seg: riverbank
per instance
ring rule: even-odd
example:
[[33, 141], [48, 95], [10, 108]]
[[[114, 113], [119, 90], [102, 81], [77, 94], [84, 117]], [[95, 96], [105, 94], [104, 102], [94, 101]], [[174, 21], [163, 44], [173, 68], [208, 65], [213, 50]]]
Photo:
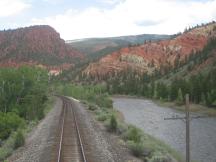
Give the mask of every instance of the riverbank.
[[[162, 142], [153, 137], [142, 132], [142, 130], [134, 126], [128, 124], [123, 121], [122, 118], [113, 107], [113, 103], [110, 97], [107, 93], [105, 87], [98, 85], [94, 86], [80, 85], [79, 86], [71, 84], [66, 84], [62, 89], [61, 94], [67, 96], [71, 96], [81, 101], [81, 103], [85, 104], [87, 108], [93, 115], [95, 119], [98, 123], [104, 127], [103, 131], [106, 137], [114, 137], [112, 138], [107, 138], [108, 143], [111, 143], [111, 147], [110, 151], [114, 156], [118, 154], [115, 161], [146, 161], [148, 162], [158, 160], [166, 162], [181, 162], [174, 153], [174, 151]], [[131, 157], [135, 158], [136, 160], [130, 160]], [[117, 140], [111, 140], [113, 139], [119, 139]], [[123, 151], [127, 149], [129, 151]], [[116, 160], [120, 158], [122, 160]], [[139, 158], [138, 160], [135, 156]], [[117, 150], [114, 148], [118, 148]], [[123, 158], [124, 156], [125, 160]]]
[[[162, 107], [147, 99], [139, 99], [132, 97], [124, 97], [122, 98], [118, 96], [117, 98], [113, 98], [114, 103], [113, 104], [115, 109], [119, 111], [123, 114], [125, 122], [129, 124], [132, 124], [141, 129], [148, 134], [154, 137], [163, 141], [177, 151], [185, 156], [185, 123], [180, 120], [174, 120], [172, 121], [164, 120], [164, 118], [175, 116], [184, 116], [184, 113], [175, 109], [166, 107]], [[214, 138], [216, 131], [215, 125], [216, 123], [216, 118], [205, 118], [201, 119], [191, 120], [191, 156], [193, 160], [204, 162], [211, 162], [216, 159], [215, 152], [215, 148], [216, 142]]]
[[[189, 109], [191, 113], [192, 112], [197, 113], [211, 117], [216, 117], [216, 109], [214, 108], [210, 108], [203, 105], [190, 103]], [[168, 102], [157, 100], [151, 100], [159, 106], [172, 108], [173, 109], [184, 112], [185, 110], [185, 105], [180, 105], [180, 106], [173, 102]]]
[[[159, 106], [161, 106], [165, 108], [169, 108], [177, 110], [183, 112], [185, 112], [185, 105], [178, 105], [174, 102], [169, 102], [155, 99], [151, 99], [140, 96], [136, 96], [122, 95], [114, 95], [111, 97], [116, 98], [126, 98], [139, 99], [143, 99], [150, 100]], [[190, 112], [198, 113], [206, 116], [212, 117], [216, 117], [216, 108], [210, 108], [206, 106], [198, 104], [190, 103]]]
[[[125, 120], [124, 116], [121, 112], [111, 108], [112, 107], [105, 108], [96, 106], [93, 106], [86, 101], [82, 102], [87, 105], [89, 105], [87, 107], [90, 111], [95, 116], [94, 118], [105, 126], [106, 131], [105, 131], [108, 137], [113, 136], [117, 136], [115, 137], [119, 139], [121, 147], [119, 147], [119, 144], [115, 144], [119, 149], [122, 148], [121, 150], [125, 150], [129, 149], [132, 154], [137, 157], [138, 157], [144, 161], [155, 161], [156, 159], [161, 161], [168, 162], [181, 162], [183, 161], [181, 155], [176, 152], [176, 151], [160, 140], [148, 134], [144, 133], [144, 131], [133, 125], [126, 123]], [[114, 115], [117, 121], [117, 125], [116, 130], [114, 130], [110, 131], [111, 117]]]

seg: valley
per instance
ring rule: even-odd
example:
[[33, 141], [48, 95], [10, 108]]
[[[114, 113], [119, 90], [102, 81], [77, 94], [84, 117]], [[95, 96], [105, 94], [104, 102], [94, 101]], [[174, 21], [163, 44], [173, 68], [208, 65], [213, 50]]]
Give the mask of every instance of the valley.
[[[138, 162], [157, 162], [157, 160], [165, 162], [183, 162], [185, 157], [185, 129], [183, 121], [164, 121], [165, 117], [176, 115], [182, 116], [182, 112], [154, 104], [152, 100], [165, 104], [169, 103], [177, 107], [184, 107], [186, 93], [190, 96], [190, 102], [201, 107], [192, 115], [199, 114], [204, 108], [209, 116], [214, 116], [216, 101], [216, 23], [214, 21], [188, 28], [184, 32], [172, 35], [160, 34], [146, 34], [101, 38], [89, 38], [64, 41], [55, 29], [47, 25], [39, 25], [9, 30], [0, 31], [0, 136], [0, 161], [53, 161], [85, 161], [85, 156], [79, 156], [86, 153], [87, 162], [104, 162], [108, 161], [119, 162], [127, 161]], [[211, 162], [215, 161], [216, 142], [214, 137], [215, 131], [215, 116], [191, 121], [191, 154], [192, 160], [199, 162]], [[114, 95], [134, 96], [146, 99], [112, 98]]]
[[171, 39], [153, 42], [146, 42], [140, 45], [134, 45], [122, 48], [121, 49], [111, 53], [104, 57], [94, 63], [92, 63], [83, 71], [83, 75], [87, 77], [92, 77], [97, 80], [107, 80], [106, 76], [112, 77], [117, 74], [123, 72], [128, 69], [142, 74], [145, 73], [149, 74], [153, 74], [157, 71], [163, 74], [169, 71], [173, 68], [179, 68], [181, 64], [187, 63], [189, 58], [199, 53], [205, 47], [209, 40], [214, 39], [216, 34], [216, 30], [215, 23], [211, 23], [200, 27], [198, 26], [172, 38]]

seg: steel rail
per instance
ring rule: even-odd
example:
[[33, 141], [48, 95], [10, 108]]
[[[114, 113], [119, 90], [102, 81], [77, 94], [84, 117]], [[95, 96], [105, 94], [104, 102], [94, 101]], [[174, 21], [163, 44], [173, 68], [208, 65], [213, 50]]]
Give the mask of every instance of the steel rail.
[[63, 102], [63, 110], [64, 108], [63, 113], [63, 119], [61, 133], [60, 141], [59, 145], [58, 156], [58, 161], [56, 162], [60, 162], [61, 158], [62, 143], [63, 139], [64, 129], [65, 113], [65, 104], [66, 104], [64, 100], [62, 98]]
[[80, 153], [81, 159], [84, 161], [82, 162], [87, 162], [85, 153], [84, 148], [83, 142], [81, 136], [80, 129], [79, 131], [78, 123], [76, 117], [76, 115], [74, 109], [72, 105], [72, 102], [67, 98], [63, 96], [58, 96], [62, 99], [63, 103], [63, 120], [61, 126], [61, 132], [59, 145], [58, 154], [58, 158], [57, 162], [61, 162], [62, 150], [63, 144], [64, 132], [65, 120], [66, 108], [70, 108], [70, 112], [73, 117], [74, 122], [75, 126], [75, 131], [77, 132], [75, 132], [78, 139], [79, 146], [77, 147], [80, 147], [81, 155]]
[[75, 111], [74, 112], [73, 107], [71, 101], [70, 102], [71, 110], [73, 115], [75, 124], [76, 130], [78, 136], [79, 142], [81, 149], [82, 156], [83, 160], [83, 162], [87, 162], [85, 153], [83, 144], [79, 129], [76, 118]]

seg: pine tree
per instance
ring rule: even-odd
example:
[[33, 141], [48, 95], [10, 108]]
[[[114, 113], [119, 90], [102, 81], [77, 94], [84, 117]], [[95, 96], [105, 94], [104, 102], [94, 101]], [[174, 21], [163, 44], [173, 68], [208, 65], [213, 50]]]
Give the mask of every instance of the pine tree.
[[110, 119], [109, 128], [110, 126], [110, 131], [114, 131], [114, 133], [117, 129], [118, 124], [115, 116], [113, 114]]
[[179, 88], [178, 92], [178, 96], [176, 102], [178, 105], [182, 105], [183, 103], [183, 97], [181, 88]]
[[178, 88], [176, 84], [177, 80], [173, 80], [175, 81], [172, 81], [170, 88], [170, 97], [171, 101], [177, 100], [176, 99], [178, 95]]
[[208, 106], [212, 106], [213, 103], [215, 99], [214, 97], [213, 90], [212, 91], [207, 93], [206, 102], [207, 107]]

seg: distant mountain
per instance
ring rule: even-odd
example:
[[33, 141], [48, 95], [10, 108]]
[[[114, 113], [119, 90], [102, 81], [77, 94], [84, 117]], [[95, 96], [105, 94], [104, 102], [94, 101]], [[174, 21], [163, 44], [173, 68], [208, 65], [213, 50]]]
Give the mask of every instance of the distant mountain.
[[[84, 69], [82, 73], [82, 77], [89, 79], [98, 81], [105, 80], [117, 76], [118, 73], [127, 72], [129, 69], [136, 72], [141, 74], [146, 73], [154, 75], [159, 73], [163, 75], [174, 69], [177, 69], [188, 63], [192, 60], [199, 57], [203, 57], [200, 53], [206, 48], [208, 48], [209, 44], [211, 45], [216, 36], [216, 23], [213, 22], [206, 25], [200, 26], [195, 27], [186, 31], [182, 34], [176, 36], [167, 40], [163, 40], [154, 42], [149, 42], [149, 41], [139, 45], [132, 45], [129, 47], [125, 47], [118, 50], [109, 54], [102, 58], [98, 61], [91, 63]], [[205, 55], [206, 58], [205, 61], [210, 60], [215, 59], [214, 55]], [[208, 62], [200, 62], [200, 68], [205, 66]]]
[[39, 26], [34, 26], [16, 29], [14, 30], [8, 30], [0, 31], [0, 66], [12, 66], [16, 67], [24, 64], [31, 65], [38, 65], [46, 67], [51, 69], [68, 68], [73, 65], [76, 60], [83, 58], [83, 54], [82, 54], [70, 46], [66, 44], [64, 40], [60, 38], [60, 35], [52, 27], [44, 25]]
[[142, 44], [146, 42], [147, 41], [157, 41], [171, 38], [173, 36], [171, 35], [167, 35], [151, 34], [144, 34], [140, 35], [136, 35], [126, 36], [116, 37], [112, 39], [117, 39], [129, 42], [130, 43], [133, 45], [134, 44]]
[[68, 43], [72, 47], [80, 51], [86, 55], [89, 59], [93, 60], [97, 58], [99, 58], [107, 54], [115, 51], [123, 47], [128, 47], [126, 46], [133, 45], [142, 44], [147, 41], [155, 41], [167, 39], [171, 37], [170, 35], [164, 35], [148, 34], [144, 34], [142, 35], [122, 36], [118, 37], [102, 38], [93, 38], [76, 40], [66, 41], [66, 43]]

